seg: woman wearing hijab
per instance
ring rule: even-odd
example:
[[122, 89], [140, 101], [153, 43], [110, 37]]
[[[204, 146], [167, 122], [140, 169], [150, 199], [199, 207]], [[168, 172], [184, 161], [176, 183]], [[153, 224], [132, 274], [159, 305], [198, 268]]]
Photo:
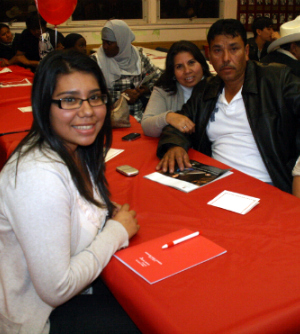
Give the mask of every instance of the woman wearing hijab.
[[[102, 29], [102, 39], [103, 43], [96, 53], [91, 56], [96, 60], [104, 75], [109, 91], [114, 102], [118, 100], [123, 92], [127, 95], [131, 114], [140, 122], [144, 108], [143, 100], [149, 93], [155, 82], [159, 77], [161, 72], [150, 60], [143, 52], [141, 48], [134, 47], [131, 43], [135, 40], [135, 36], [127, 24], [121, 20], [109, 20]], [[149, 75], [149, 79], [145, 85], [141, 84], [142, 80]]]

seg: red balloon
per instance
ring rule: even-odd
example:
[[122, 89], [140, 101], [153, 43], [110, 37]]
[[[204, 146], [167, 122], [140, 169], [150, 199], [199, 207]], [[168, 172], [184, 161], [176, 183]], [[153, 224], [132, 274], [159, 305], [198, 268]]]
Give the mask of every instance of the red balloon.
[[77, 4], [77, 0], [35, 0], [36, 2], [37, 8], [40, 14], [46, 22], [47, 22], [54, 25], [58, 25], [64, 22], [71, 16], [75, 9]]

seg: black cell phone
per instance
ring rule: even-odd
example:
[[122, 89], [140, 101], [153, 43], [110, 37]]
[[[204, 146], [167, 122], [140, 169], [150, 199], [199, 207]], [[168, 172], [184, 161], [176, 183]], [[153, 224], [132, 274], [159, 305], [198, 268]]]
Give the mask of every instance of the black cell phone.
[[130, 141], [135, 140], [141, 137], [141, 134], [139, 133], [131, 133], [127, 135], [123, 137], [122, 136], [122, 140], [126, 141]]

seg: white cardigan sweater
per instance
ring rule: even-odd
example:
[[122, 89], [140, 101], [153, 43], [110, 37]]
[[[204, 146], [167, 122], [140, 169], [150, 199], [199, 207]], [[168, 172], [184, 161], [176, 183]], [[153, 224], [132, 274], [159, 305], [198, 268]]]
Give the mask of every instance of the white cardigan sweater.
[[[102, 231], [101, 228], [106, 217], [106, 209], [100, 209], [81, 198], [66, 166], [57, 155], [51, 152], [46, 155], [36, 149], [20, 160], [16, 177], [16, 161], [13, 157], [0, 173], [0, 333], [18, 333], [23, 334], [48, 333], [50, 328], [48, 319], [52, 310], [79, 293], [98, 276], [117, 249], [128, 245], [128, 235], [124, 227], [119, 222], [109, 219]], [[92, 224], [96, 226], [94, 235], [90, 235], [87, 247], [79, 249], [82, 244], [82, 235], [84, 224]], [[87, 244], [86, 232], [84, 240]]]

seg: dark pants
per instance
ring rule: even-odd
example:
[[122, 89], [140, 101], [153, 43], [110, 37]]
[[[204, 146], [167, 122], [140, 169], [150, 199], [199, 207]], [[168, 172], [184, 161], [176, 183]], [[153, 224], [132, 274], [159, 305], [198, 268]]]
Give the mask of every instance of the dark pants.
[[50, 334], [111, 334], [130, 334], [141, 333], [99, 277], [93, 286], [94, 291], [93, 295], [79, 295], [74, 297], [69, 301], [53, 310], [50, 316]]

